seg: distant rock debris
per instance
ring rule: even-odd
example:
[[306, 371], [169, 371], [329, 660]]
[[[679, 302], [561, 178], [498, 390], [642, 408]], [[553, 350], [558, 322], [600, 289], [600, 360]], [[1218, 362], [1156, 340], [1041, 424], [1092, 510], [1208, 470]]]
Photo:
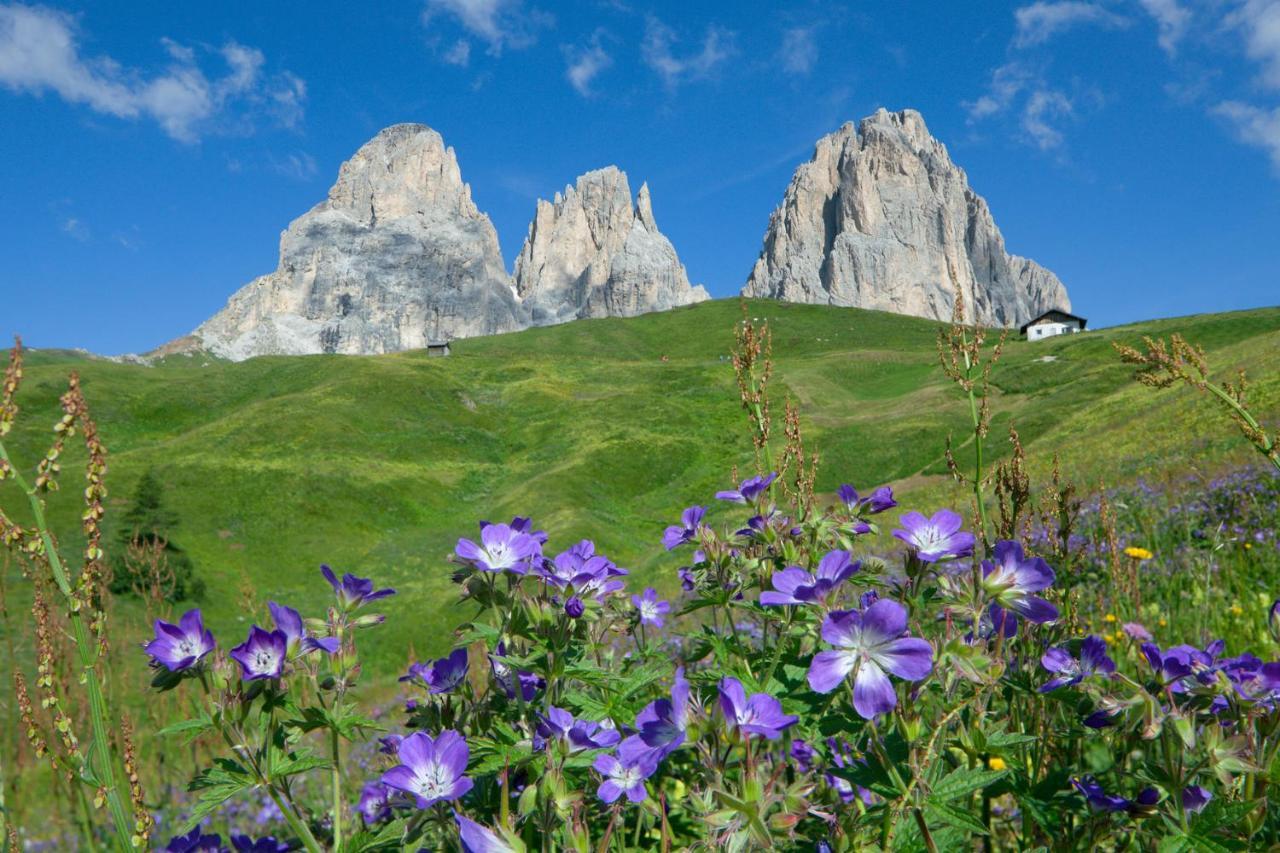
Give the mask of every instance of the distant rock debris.
[[921, 115], [912, 109], [893, 113], [881, 109], [855, 127], [851, 122], [818, 141], [812, 160], [798, 167], [782, 200], [770, 219], [761, 253], [742, 292], [745, 296], [876, 309], [943, 320], [951, 318], [956, 291], [962, 293], [970, 316], [985, 324], [1014, 327], [1050, 308], [1071, 309], [1066, 289], [1054, 274], [1026, 258], [1008, 254], [985, 200], [970, 188], [964, 171], [952, 162], [944, 145], [930, 134]]

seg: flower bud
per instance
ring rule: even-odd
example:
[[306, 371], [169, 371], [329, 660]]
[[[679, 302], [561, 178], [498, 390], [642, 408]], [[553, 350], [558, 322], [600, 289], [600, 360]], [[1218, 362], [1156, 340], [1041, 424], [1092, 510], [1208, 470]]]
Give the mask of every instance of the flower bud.
[[368, 628], [377, 626], [385, 621], [385, 615], [381, 614], [367, 614], [358, 617], [351, 622], [352, 627], [358, 629]]
[[585, 611], [585, 606], [581, 598], [577, 596], [573, 596], [567, 600], [564, 606], [565, 613], [571, 618], [576, 619], [581, 617]]

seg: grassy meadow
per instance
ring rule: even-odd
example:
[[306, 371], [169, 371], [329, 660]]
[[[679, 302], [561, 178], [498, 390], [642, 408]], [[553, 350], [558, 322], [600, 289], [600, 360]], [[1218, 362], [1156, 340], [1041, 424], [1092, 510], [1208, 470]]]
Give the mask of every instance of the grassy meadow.
[[[51, 434], [67, 373], [77, 370], [110, 455], [108, 532], [142, 473], [154, 469], [179, 520], [170, 537], [188, 552], [209, 591], [201, 603], [215, 632], [239, 634], [271, 597], [321, 607], [330, 593], [317, 568], [322, 561], [393, 585], [402, 592], [386, 608], [395, 625], [370, 652], [380, 669], [398, 669], [409, 644], [421, 653], [442, 651], [457, 615], [444, 603], [451, 592], [449, 555], [458, 535], [473, 536], [477, 521], [529, 514], [563, 547], [586, 535], [644, 582], [672, 591], [675, 565], [659, 548], [660, 532], [687, 503], [704, 502], [729, 483], [731, 468], [750, 465], [749, 443], [728, 357], [741, 308], [737, 300], [718, 301], [633, 319], [594, 320], [457, 343], [448, 359], [413, 352], [373, 357], [266, 357], [236, 364], [180, 355], [149, 367], [54, 351], [29, 353], [12, 453], [32, 463]], [[990, 444], [1003, 454], [1008, 424], [1020, 431], [1034, 471], [1043, 472], [1052, 453], [1060, 453], [1065, 473], [1085, 485], [1159, 482], [1193, 469], [1212, 471], [1250, 457], [1208, 401], [1183, 388], [1155, 393], [1132, 382], [1110, 343], [1178, 332], [1204, 345], [1216, 370], [1225, 375], [1245, 365], [1255, 378], [1255, 408], [1266, 417], [1280, 411], [1280, 308], [1156, 321], [1033, 344], [1011, 339], [993, 374], [995, 419]], [[777, 429], [784, 396], [798, 402], [810, 447], [822, 453], [818, 488], [896, 484], [904, 506], [968, 508], [946, 474], [943, 453], [948, 432], [961, 444], [969, 429], [967, 406], [936, 365], [936, 322], [871, 311], [759, 301], [746, 304], [750, 316], [770, 321], [777, 372], [772, 388]], [[51, 516], [69, 545], [78, 531], [77, 452], [66, 457], [66, 492], [51, 499]], [[22, 520], [25, 509], [12, 489], [0, 491], [0, 505]]]

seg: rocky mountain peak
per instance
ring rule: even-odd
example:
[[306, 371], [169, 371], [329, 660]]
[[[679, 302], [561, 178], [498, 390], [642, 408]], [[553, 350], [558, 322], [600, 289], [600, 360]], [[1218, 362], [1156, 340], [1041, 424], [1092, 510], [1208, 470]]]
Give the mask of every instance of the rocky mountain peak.
[[515, 266], [515, 288], [536, 324], [553, 323], [581, 317], [629, 316], [707, 299], [705, 289], [692, 287], [670, 241], [657, 230], [647, 183], [633, 203], [627, 175], [614, 165], [585, 173], [551, 201], [539, 200], [529, 232]]
[[913, 110], [893, 112], [881, 109], [855, 126], [850, 123], [818, 141], [812, 160], [798, 167], [780, 205], [771, 216], [763, 248], [743, 291], [745, 295], [877, 309], [947, 320], [958, 291], [984, 324], [1016, 326], [1047, 309], [1071, 307], [1065, 288], [1052, 273], [1026, 259], [1008, 254], [985, 201], [969, 185], [965, 172], [953, 163], [944, 145], [930, 134], [921, 114]]

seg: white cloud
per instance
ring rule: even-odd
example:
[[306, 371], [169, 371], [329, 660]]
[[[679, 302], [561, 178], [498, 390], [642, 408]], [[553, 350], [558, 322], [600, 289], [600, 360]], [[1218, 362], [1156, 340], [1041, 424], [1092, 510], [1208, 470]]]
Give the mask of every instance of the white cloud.
[[613, 61], [611, 57], [601, 44], [602, 33], [598, 30], [593, 36], [589, 45], [581, 48], [566, 46], [564, 50], [567, 64], [566, 77], [577, 92], [584, 97], [593, 95], [592, 82], [597, 76], [612, 65]]
[[[429, 26], [433, 20], [442, 16], [451, 18], [471, 35], [487, 43], [490, 54], [497, 56], [507, 47], [518, 49], [535, 43], [538, 29], [551, 24], [551, 16], [534, 9], [525, 9], [521, 0], [426, 0], [422, 15], [424, 25]], [[469, 58], [469, 44], [463, 55], [456, 43], [444, 58], [454, 64], [467, 64], [456, 60], [464, 56]]]
[[1003, 112], [1008, 109], [1019, 93], [1029, 85], [1033, 76], [1025, 66], [1017, 62], [1011, 62], [994, 69], [988, 91], [972, 102], [965, 102], [961, 104], [968, 110], [970, 123]]
[[234, 107], [242, 112], [264, 106], [284, 124], [291, 126], [300, 121], [306, 88], [301, 79], [287, 73], [269, 81], [261, 73], [265, 60], [260, 51], [228, 41], [219, 51], [227, 69], [223, 75], [212, 79], [198, 66], [196, 50], [168, 39], [161, 40], [171, 61], [164, 71], [149, 77], [137, 69], [127, 69], [109, 57], [84, 58], [78, 49], [76, 19], [66, 13], [40, 6], [0, 6], [0, 85], [15, 91], [40, 95], [50, 90], [69, 103], [84, 105], [97, 112], [125, 119], [149, 118], [157, 122], [171, 137], [184, 142], [195, 142], [206, 128]]
[[1024, 106], [1021, 118], [1021, 127], [1027, 135], [1043, 152], [1061, 146], [1063, 141], [1062, 133], [1054, 121], [1071, 116], [1073, 112], [1073, 103], [1063, 93], [1051, 90], [1039, 89], [1032, 93]]
[[1024, 48], [1046, 42], [1058, 33], [1078, 25], [1086, 24], [1107, 27], [1122, 27], [1127, 25], [1127, 19], [1097, 4], [1075, 0], [1063, 0], [1059, 2], [1038, 1], [1014, 11], [1017, 29], [1013, 44], [1017, 47]]
[[1262, 65], [1261, 81], [1269, 87], [1280, 89], [1280, 3], [1273, 0], [1246, 0], [1238, 10], [1229, 17], [1228, 24], [1240, 30], [1244, 38], [1247, 57]]
[[464, 67], [469, 64], [471, 47], [470, 42], [465, 39], [458, 39], [451, 47], [442, 54], [443, 61], [449, 64]]
[[779, 53], [779, 60], [784, 70], [794, 74], [804, 75], [810, 73], [816, 63], [818, 54], [813, 27], [798, 27], [785, 30]]
[[1179, 43], [1185, 35], [1191, 18], [1190, 10], [1180, 4], [1179, 0], [1139, 0], [1140, 4], [1157, 23], [1158, 31], [1158, 42], [1161, 48], [1171, 55], [1175, 53]]
[[61, 226], [61, 230], [79, 242], [87, 242], [90, 236], [89, 228], [82, 221], [75, 217], [68, 217]]
[[707, 28], [700, 51], [681, 57], [676, 55], [673, 49], [677, 36], [673, 30], [656, 17], [650, 16], [646, 22], [646, 29], [641, 48], [644, 61], [661, 76], [666, 85], [673, 88], [686, 80], [707, 77], [721, 64], [730, 58], [736, 51], [734, 33], [713, 25]]
[[273, 170], [282, 175], [300, 181], [307, 181], [315, 177], [318, 172], [318, 167], [314, 158], [306, 152], [298, 151], [291, 153], [282, 159], [271, 158], [270, 162]]
[[1224, 101], [1213, 108], [1212, 113], [1231, 121], [1241, 141], [1263, 149], [1268, 153], [1276, 170], [1280, 174], [1280, 108], [1268, 110], [1237, 101]]

